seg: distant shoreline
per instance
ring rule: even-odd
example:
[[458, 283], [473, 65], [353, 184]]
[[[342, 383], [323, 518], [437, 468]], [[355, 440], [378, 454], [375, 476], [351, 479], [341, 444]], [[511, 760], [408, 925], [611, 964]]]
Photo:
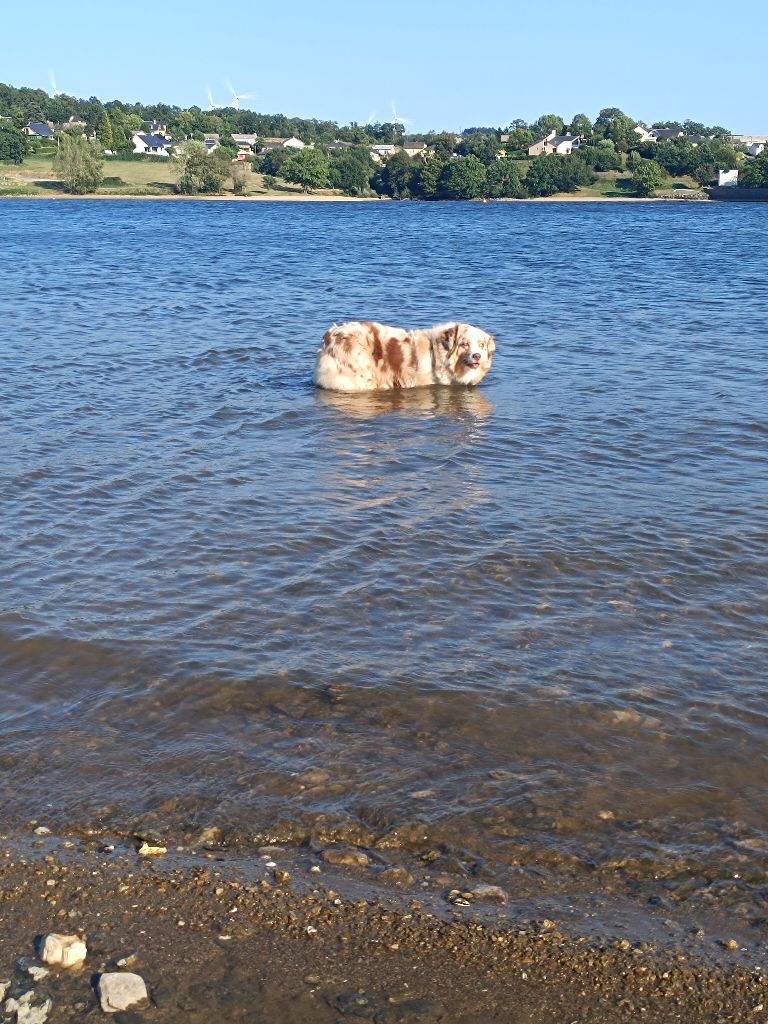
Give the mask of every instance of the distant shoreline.
[[[422, 200], [393, 200], [388, 197], [357, 197], [338, 195], [334, 196], [314, 194], [277, 194], [244, 196], [224, 195], [121, 195], [97, 193], [78, 195], [60, 193], [54, 194], [1, 195], [0, 199], [72, 201], [77, 200], [118, 201], [225, 202], [242, 203], [265, 202], [312, 202], [347, 203], [416, 202], [429, 204]], [[532, 203], [547, 202], [634, 203], [694, 201], [659, 197], [620, 197], [590, 196], [574, 194], [559, 194], [552, 196], [517, 199], [488, 199], [487, 203]], [[484, 205], [483, 200], [470, 200], [480, 205]]]

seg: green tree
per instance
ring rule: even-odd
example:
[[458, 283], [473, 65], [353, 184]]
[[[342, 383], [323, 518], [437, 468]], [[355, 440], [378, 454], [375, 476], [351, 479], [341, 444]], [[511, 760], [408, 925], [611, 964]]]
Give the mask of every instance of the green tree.
[[567, 129], [569, 134], [580, 136], [585, 140], [589, 140], [593, 134], [593, 125], [589, 118], [583, 112], [575, 115]]
[[465, 137], [456, 152], [461, 156], [467, 156], [472, 155], [476, 157], [488, 168], [496, 159], [501, 147], [498, 136], [474, 133]]
[[419, 182], [420, 161], [417, 163], [406, 154], [401, 151], [395, 153], [387, 159], [386, 163], [376, 171], [373, 181], [373, 187], [379, 194], [388, 195], [397, 199], [407, 199], [419, 194]]
[[467, 200], [479, 197], [483, 194], [486, 182], [486, 169], [483, 163], [474, 155], [454, 159], [446, 165], [439, 184], [441, 193], [445, 198], [457, 200]]
[[496, 161], [487, 168], [486, 177], [486, 195], [491, 198], [521, 198], [526, 194], [521, 181], [518, 162], [510, 158], [503, 158]]
[[174, 161], [174, 171], [177, 177], [177, 188], [180, 193], [189, 195], [200, 194], [216, 194], [221, 192], [224, 181], [230, 176], [230, 162], [227, 156], [221, 157], [218, 150], [210, 153], [202, 142], [190, 140], [180, 144], [178, 159]]
[[65, 190], [74, 194], [84, 194], [96, 191], [103, 179], [103, 164], [96, 146], [90, 142], [82, 135], [63, 133], [60, 137], [58, 150], [53, 162], [53, 170], [62, 180]]
[[758, 156], [745, 161], [744, 165], [739, 172], [739, 186], [747, 188], [768, 188], [768, 148]]
[[28, 151], [28, 144], [26, 136], [11, 124], [3, 122], [0, 125], [0, 162], [5, 162], [21, 164]]
[[552, 114], [544, 114], [539, 117], [538, 120], [531, 125], [531, 129], [536, 139], [542, 138], [554, 129], [557, 135], [564, 133], [564, 121], [560, 116]]
[[282, 169], [282, 176], [285, 180], [300, 185], [305, 193], [313, 189], [327, 187], [329, 183], [329, 168], [328, 159], [322, 150], [306, 148], [297, 152], [288, 159]]
[[562, 192], [575, 192], [579, 186], [589, 184], [594, 180], [594, 176], [583, 160], [575, 154], [564, 156], [552, 154], [534, 158], [523, 181], [526, 192], [532, 196], [547, 196]]
[[426, 141], [430, 149], [434, 155], [439, 161], [443, 162], [449, 159], [455, 151], [456, 145], [456, 136], [448, 132], [443, 132], [435, 134], [431, 133], [426, 137]]
[[284, 165], [291, 157], [291, 153], [288, 149], [277, 148], [268, 150], [260, 157], [260, 168], [263, 173], [272, 176], [278, 177], [282, 176], [282, 169]]
[[107, 109], [103, 109], [99, 121], [96, 132], [96, 137], [98, 142], [103, 149], [112, 151], [114, 148], [114, 141], [112, 125]]
[[532, 145], [535, 140], [533, 132], [526, 127], [515, 127], [509, 134], [508, 148], [517, 151], [525, 151]]
[[588, 166], [597, 171], [622, 170], [623, 166], [621, 157], [611, 140], [603, 140], [593, 145], [581, 145], [578, 150], [578, 155]]
[[361, 154], [350, 151], [331, 159], [329, 169], [329, 180], [332, 187], [339, 189], [350, 195], [360, 196], [368, 192], [370, 188], [370, 181], [375, 168], [366, 151]]
[[642, 160], [635, 168], [632, 180], [635, 189], [638, 195], [643, 196], [651, 196], [655, 190], [661, 187], [665, 179], [664, 170], [657, 162], [649, 160]]
[[594, 134], [596, 138], [609, 139], [615, 144], [616, 148], [622, 151], [628, 150], [637, 137], [635, 132], [636, 122], [625, 114], [618, 108], [604, 108], [599, 114], [594, 124]]
[[436, 156], [432, 156], [425, 161], [423, 165], [416, 173], [414, 184], [414, 194], [425, 199], [436, 199], [439, 194], [439, 186], [440, 178], [449, 160], [441, 160]]

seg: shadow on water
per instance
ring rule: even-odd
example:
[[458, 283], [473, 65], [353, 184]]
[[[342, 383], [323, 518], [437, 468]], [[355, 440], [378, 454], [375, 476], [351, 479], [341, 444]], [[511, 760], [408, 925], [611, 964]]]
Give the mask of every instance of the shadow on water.
[[471, 417], [481, 419], [490, 418], [494, 411], [494, 404], [475, 388], [463, 387], [426, 387], [385, 391], [350, 393], [316, 390], [316, 400], [318, 404], [334, 410], [342, 415], [358, 419], [372, 419], [382, 416], [400, 414], [415, 416], [431, 416], [451, 418]]

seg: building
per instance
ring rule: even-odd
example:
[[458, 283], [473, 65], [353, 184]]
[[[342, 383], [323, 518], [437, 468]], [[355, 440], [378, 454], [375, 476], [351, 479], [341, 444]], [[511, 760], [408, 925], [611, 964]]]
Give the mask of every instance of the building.
[[170, 157], [170, 143], [168, 139], [163, 136], [149, 135], [141, 133], [134, 133], [131, 139], [134, 154], [154, 155], [166, 157]]
[[48, 124], [31, 122], [21, 129], [22, 133], [33, 139], [52, 139], [54, 135], [53, 129]]
[[736, 187], [738, 184], [738, 177], [739, 173], [737, 169], [731, 170], [718, 170], [718, 187]]
[[558, 136], [554, 129], [545, 136], [535, 141], [527, 150], [527, 154], [532, 157], [551, 154], [568, 155], [579, 148], [581, 140], [580, 136], [575, 136], [568, 134]]

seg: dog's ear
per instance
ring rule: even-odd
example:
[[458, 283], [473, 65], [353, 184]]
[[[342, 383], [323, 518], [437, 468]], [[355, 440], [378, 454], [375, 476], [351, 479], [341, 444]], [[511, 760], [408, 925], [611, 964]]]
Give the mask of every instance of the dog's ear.
[[493, 353], [496, 349], [496, 345], [495, 340], [493, 336], [489, 334], [487, 337], [487, 347], [489, 354]]
[[449, 353], [455, 349], [458, 344], [460, 325], [457, 323], [447, 328], [443, 335], [442, 342], [443, 346]]

